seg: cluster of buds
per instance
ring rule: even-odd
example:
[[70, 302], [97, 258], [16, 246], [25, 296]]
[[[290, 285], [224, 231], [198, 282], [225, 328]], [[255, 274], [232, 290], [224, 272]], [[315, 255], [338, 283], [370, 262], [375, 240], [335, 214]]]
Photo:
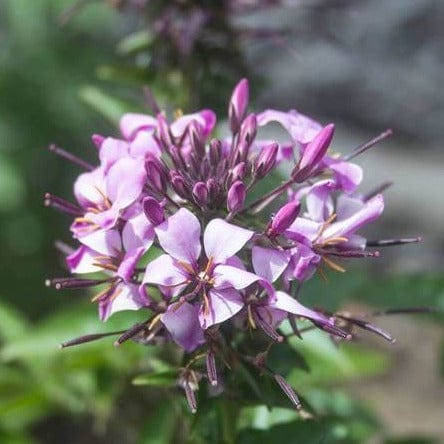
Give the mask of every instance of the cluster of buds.
[[[121, 139], [93, 135], [92, 140], [98, 151], [99, 165], [95, 167], [54, 145], [50, 149], [84, 169], [74, 184], [75, 204], [47, 193], [45, 203], [73, 217], [71, 232], [78, 245], [76, 249], [65, 249], [67, 266], [74, 276], [47, 280], [47, 285], [60, 289], [100, 288], [91, 300], [98, 304], [100, 320], [106, 321], [114, 313], [124, 310], [144, 310], [146, 319], [118, 333], [117, 346], [131, 338], [145, 344], [161, 344], [171, 340], [183, 349], [186, 364], [178, 380], [193, 411], [197, 408], [195, 393], [200, 382], [206, 381], [212, 386], [222, 386], [224, 375], [236, 360], [245, 360], [263, 369], [267, 368], [263, 349], [252, 355], [243, 354], [239, 339], [246, 332], [263, 337], [270, 344], [285, 341], [281, 326], [287, 320], [296, 335], [301, 335], [298, 323], [302, 320], [340, 340], [352, 338], [351, 325], [370, 330], [391, 340], [390, 336], [369, 323], [340, 314], [332, 314], [305, 306], [298, 300], [302, 283], [318, 272], [323, 274], [327, 268], [343, 273], [343, 261], [355, 258], [377, 257], [379, 253], [367, 247], [409, 242], [417, 239], [375, 241], [369, 244], [358, 232], [381, 215], [385, 204], [381, 193], [386, 185], [366, 195], [358, 194], [356, 190], [362, 179], [362, 169], [349, 160], [388, 136], [388, 131], [343, 157], [328, 152], [335, 131], [332, 123], [324, 126], [294, 110], [287, 112], [268, 110], [258, 114], [248, 112], [249, 84], [244, 78], [234, 89], [228, 108], [229, 137], [211, 139], [216, 123], [215, 113], [208, 109], [189, 115], [178, 114], [171, 123], [152, 100], [153, 115], [125, 114], [120, 121]], [[257, 135], [264, 126], [272, 122], [280, 124], [289, 135], [283, 143], [259, 139]], [[270, 173], [279, 173], [279, 164], [294, 163], [289, 178], [259, 197], [256, 189], [268, 187]], [[297, 396], [280, 374], [271, 375], [295, 406], [299, 407]], [[112, 333], [85, 336], [63, 344], [67, 346], [107, 336]], [[104, 276], [95, 279], [88, 274], [99, 272]]]

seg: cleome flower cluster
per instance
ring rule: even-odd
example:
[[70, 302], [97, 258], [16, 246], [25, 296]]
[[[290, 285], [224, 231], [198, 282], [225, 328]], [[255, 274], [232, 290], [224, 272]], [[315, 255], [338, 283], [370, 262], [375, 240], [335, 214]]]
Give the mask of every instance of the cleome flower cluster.
[[[144, 310], [147, 319], [121, 332], [116, 345], [132, 338], [147, 345], [172, 341], [183, 349], [190, 362], [183, 370], [179, 383], [184, 390], [191, 409], [195, 412], [197, 383], [203, 379], [217, 387], [228, 360], [226, 349], [238, 331], [264, 335], [269, 341], [282, 342], [281, 323], [287, 320], [297, 334], [301, 319], [339, 339], [351, 339], [350, 323], [373, 331], [389, 339], [387, 334], [368, 323], [304, 306], [298, 300], [301, 284], [317, 272], [323, 274], [327, 268], [342, 272], [344, 259], [377, 256], [359, 231], [380, 216], [384, 208], [382, 193], [387, 184], [367, 195], [356, 193], [363, 176], [361, 168], [350, 160], [390, 134], [386, 132], [344, 157], [329, 151], [335, 125], [324, 126], [294, 110], [287, 112], [268, 110], [258, 114], [248, 112], [249, 82], [243, 78], [234, 89], [228, 108], [229, 138], [215, 138], [216, 115], [207, 109], [169, 121], [152, 99], [153, 115], [125, 114], [120, 121], [121, 139], [93, 135], [92, 140], [98, 151], [99, 165], [93, 166], [56, 146], [50, 149], [84, 168], [74, 184], [75, 204], [48, 193], [44, 203], [72, 216], [71, 233], [79, 247], [67, 251], [66, 263], [73, 276], [47, 280], [47, 284], [57, 289], [99, 289], [91, 300], [98, 305], [99, 317], [104, 321], [121, 310]], [[286, 140], [282, 143], [259, 138], [257, 133], [272, 122], [285, 130]], [[281, 375], [274, 375], [276, 381], [297, 408], [300, 401]], [[98, 334], [85, 336], [63, 344], [67, 346], [106, 336]], [[273, 188], [269, 177], [283, 175], [284, 168], [290, 173]], [[371, 246], [392, 244], [412, 240], [374, 241]], [[204, 358], [203, 371], [192, 369], [199, 356]], [[254, 359], [255, 365], [261, 366], [260, 359]]]

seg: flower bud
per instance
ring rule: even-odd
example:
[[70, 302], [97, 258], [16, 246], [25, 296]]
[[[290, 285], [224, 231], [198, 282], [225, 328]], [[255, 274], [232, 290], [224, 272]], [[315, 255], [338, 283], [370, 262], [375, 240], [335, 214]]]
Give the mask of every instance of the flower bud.
[[257, 119], [255, 114], [251, 113], [246, 117], [241, 126], [239, 134], [239, 141], [245, 143], [249, 147], [256, 137], [257, 129]]
[[171, 184], [175, 192], [181, 197], [185, 199], [189, 199], [189, 191], [188, 187], [187, 187], [184, 179], [181, 175], [181, 174], [176, 171], [171, 171], [170, 176], [171, 180]]
[[317, 135], [308, 145], [305, 149], [298, 163], [291, 174], [293, 181], [299, 183], [304, 182], [314, 171], [324, 156], [331, 142], [335, 128], [333, 124], [329, 124], [322, 129]]
[[234, 213], [238, 212], [242, 208], [245, 201], [246, 195], [246, 188], [242, 181], [238, 181], [234, 182], [231, 186], [228, 192], [227, 199], [227, 207], [230, 213]]
[[217, 139], [212, 139], [210, 143], [209, 152], [209, 158], [211, 165], [217, 165], [219, 162], [221, 158], [222, 154], [222, 150], [221, 141]]
[[246, 173], [246, 164], [245, 162], [241, 162], [232, 168], [232, 177], [234, 181], [238, 180], [242, 180], [245, 177]]
[[96, 147], [96, 148], [100, 149], [102, 144], [105, 139], [105, 137], [101, 135], [97, 134], [93, 134], [91, 137], [91, 139], [93, 143]]
[[275, 165], [278, 152], [278, 143], [272, 143], [262, 149], [256, 158], [254, 166], [253, 175], [256, 178], [261, 179], [267, 175], [271, 171]]
[[144, 198], [142, 204], [144, 213], [149, 221], [155, 226], [159, 225], [161, 223], [165, 220], [164, 212], [158, 201], [152, 197], [148, 196], [149, 197]]
[[300, 202], [295, 201], [291, 201], [283, 206], [276, 214], [273, 218], [269, 228], [267, 231], [267, 235], [272, 236], [272, 237], [283, 233], [295, 220], [299, 214], [301, 205], [300, 206]]
[[237, 84], [233, 91], [229, 106], [228, 114], [230, 127], [231, 130], [234, 134], [238, 132], [241, 124], [245, 116], [248, 105], [249, 99], [249, 85], [248, 80], [244, 78]]
[[197, 122], [192, 120], [188, 126], [188, 133], [191, 144], [194, 152], [198, 158], [202, 158], [205, 154], [205, 141], [202, 133], [201, 126]]
[[194, 199], [197, 204], [201, 206], [205, 206], [208, 202], [208, 190], [206, 184], [203, 182], [197, 182], [194, 186], [192, 192]]
[[145, 169], [147, 173], [147, 177], [149, 184], [153, 186], [156, 190], [160, 192], [165, 193], [167, 188], [167, 174], [159, 160], [152, 156], [146, 158], [145, 165]]
[[160, 113], [157, 117], [158, 123], [157, 132], [159, 139], [161, 143], [165, 149], [169, 150], [169, 149], [173, 142], [172, 141], [168, 123], [164, 115]]

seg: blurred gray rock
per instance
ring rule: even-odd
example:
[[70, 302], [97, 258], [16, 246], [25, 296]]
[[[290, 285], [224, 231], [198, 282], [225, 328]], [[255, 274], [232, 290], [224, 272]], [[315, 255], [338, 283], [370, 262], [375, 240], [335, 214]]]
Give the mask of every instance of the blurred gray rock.
[[286, 1], [286, 6], [272, 9], [250, 17], [245, 26], [256, 26], [282, 30], [287, 30], [292, 34], [282, 38], [248, 44], [247, 49], [251, 62], [259, 74], [268, 80], [268, 87], [259, 99], [264, 104], [285, 107], [296, 107], [311, 115], [344, 121], [363, 130], [379, 131], [389, 126], [398, 134], [424, 142], [435, 148], [444, 138], [444, 87], [444, 0], [315, 0], [309, 1]]

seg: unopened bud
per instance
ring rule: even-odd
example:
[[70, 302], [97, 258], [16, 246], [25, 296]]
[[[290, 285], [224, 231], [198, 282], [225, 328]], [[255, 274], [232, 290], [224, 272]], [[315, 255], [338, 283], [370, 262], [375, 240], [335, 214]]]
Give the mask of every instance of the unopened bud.
[[192, 120], [188, 126], [188, 132], [191, 144], [193, 148], [193, 152], [198, 156], [196, 157], [202, 158], [205, 154], [205, 142], [200, 125], [196, 121]]
[[154, 157], [148, 157], [145, 162], [145, 169], [147, 173], [147, 178], [149, 183], [158, 191], [165, 193], [167, 186], [167, 174], [159, 160]]
[[245, 201], [246, 195], [246, 188], [243, 182], [239, 181], [234, 182], [231, 186], [228, 192], [227, 199], [227, 207], [229, 212], [234, 213], [238, 212], [242, 208]]
[[197, 204], [201, 206], [205, 206], [208, 202], [208, 190], [206, 184], [203, 182], [197, 182], [194, 186], [192, 192], [194, 199]]
[[239, 134], [239, 141], [245, 143], [248, 147], [253, 142], [256, 136], [257, 130], [257, 119], [255, 114], [251, 113], [246, 117], [241, 126]]
[[160, 113], [157, 117], [158, 123], [157, 131], [159, 139], [163, 146], [164, 146], [168, 151], [173, 142], [172, 141], [168, 123], [164, 115]]
[[155, 226], [159, 225], [161, 223], [165, 220], [164, 212], [158, 201], [152, 197], [146, 197], [142, 202], [144, 213], [148, 220]]
[[246, 163], [244, 162], [239, 162], [232, 170], [232, 177], [234, 181], [237, 180], [241, 180], [245, 177], [246, 173]]
[[94, 145], [99, 149], [100, 149], [102, 144], [105, 139], [105, 137], [101, 135], [97, 134], [93, 134], [91, 137], [91, 139]]
[[333, 137], [335, 127], [332, 123], [323, 128], [313, 140], [309, 143], [297, 165], [294, 169], [291, 176], [294, 182], [300, 183], [308, 179], [325, 155]]
[[233, 91], [230, 102], [229, 107], [228, 113], [230, 128], [234, 134], [238, 132], [241, 124], [245, 116], [248, 105], [249, 99], [249, 85], [248, 80], [244, 78], [237, 84]]
[[272, 143], [262, 149], [256, 158], [254, 168], [253, 174], [255, 178], [261, 179], [267, 175], [271, 171], [275, 165], [278, 152], [278, 143]]
[[170, 175], [171, 179], [171, 184], [175, 192], [181, 197], [185, 199], [189, 199], [189, 191], [184, 179], [177, 171], [172, 171]]
[[267, 232], [268, 236], [275, 236], [283, 233], [295, 220], [299, 214], [301, 206], [300, 203], [301, 202], [293, 201], [284, 205], [276, 214], [273, 219]]
[[209, 158], [211, 165], [217, 165], [219, 162], [221, 158], [222, 154], [222, 145], [220, 140], [216, 139], [212, 139], [210, 143], [209, 154]]

